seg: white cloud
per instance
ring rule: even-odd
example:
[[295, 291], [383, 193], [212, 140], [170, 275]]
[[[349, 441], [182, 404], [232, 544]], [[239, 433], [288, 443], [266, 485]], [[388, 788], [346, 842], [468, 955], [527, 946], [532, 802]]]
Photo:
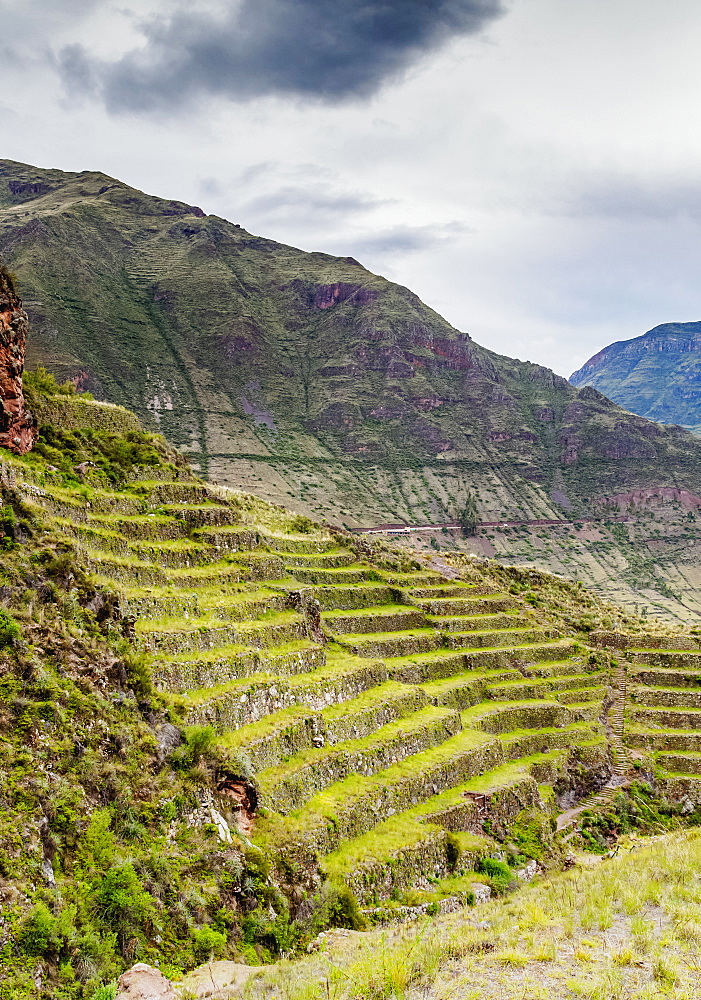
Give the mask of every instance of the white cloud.
[[133, 115], [111, 117], [96, 104], [62, 104], [46, 48], [78, 42], [101, 59], [132, 46], [139, 33], [133, 15], [109, 3], [57, 5], [29, 1], [10, 5], [3, 14], [23, 50], [33, 48], [35, 60], [0, 63], [0, 82], [17, 116], [6, 155], [42, 166], [102, 170], [148, 191], [196, 204], [272, 238], [305, 248], [359, 257], [368, 267], [408, 286], [460, 328], [491, 349], [544, 363], [567, 375], [605, 343], [639, 335], [657, 323], [701, 317], [698, 271], [701, 135], [697, 94], [701, 89], [701, 65], [695, 48], [701, 26], [701, 7], [688, 0], [662, 5], [656, 0], [514, 0], [509, 14], [492, 24], [486, 37], [465, 37], [416, 64], [409, 75], [368, 99], [341, 106], [270, 96], [240, 106], [214, 96], [194, 113], [148, 121]]

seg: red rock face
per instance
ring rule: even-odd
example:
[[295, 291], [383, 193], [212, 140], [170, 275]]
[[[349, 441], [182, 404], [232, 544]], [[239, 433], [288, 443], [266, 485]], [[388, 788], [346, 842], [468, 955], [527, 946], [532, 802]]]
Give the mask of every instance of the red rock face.
[[363, 305], [374, 300], [378, 294], [375, 290], [366, 288], [362, 286], [343, 282], [340, 282], [328, 285], [319, 285], [315, 290], [313, 300], [314, 307], [321, 309], [327, 309], [351, 299], [355, 305]]
[[25, 405], [22, 383], [22, 375], [24, 367], [26, 336], [28, 331], [28, 317], [7, 273], [0, 270], [0, 404], [2, 408], [0, 415], [0, 445], [17, 454], [24, 454], [32, 449], [37, 437], [36, 421]]
[[671, 501], [679, 503], [683, 509], [697, 511], [701, 506], [701, 498], [687, 490], [683, 488], [671, 487], [652, 487], [637, 489], [624, 493], [602, 498], [596, 501], [601, 506], [616, 506], [623, 514], [630, 506], [641, 507], [656, 507], [667, 501]]

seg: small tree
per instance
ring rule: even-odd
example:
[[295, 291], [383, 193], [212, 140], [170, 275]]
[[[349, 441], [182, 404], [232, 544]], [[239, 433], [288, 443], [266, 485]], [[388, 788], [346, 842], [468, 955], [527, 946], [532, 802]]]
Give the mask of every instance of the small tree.
[[468, 489], [465, 497], [457, 512], [456, 520], [460, 525], [464, 537], [474, 536], [479, 522], [478, 520], [477, 501], [472, 491]]

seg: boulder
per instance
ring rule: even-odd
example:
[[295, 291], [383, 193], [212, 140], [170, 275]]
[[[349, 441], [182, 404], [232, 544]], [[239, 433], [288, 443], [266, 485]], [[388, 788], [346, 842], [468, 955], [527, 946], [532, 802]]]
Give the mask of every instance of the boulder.
[[212, 961], [194, 970], [186, 976], [182, 984], [182, 991], [184, 995], [191, 995], [197, 998], [215, 998], [221, 1000], [232, 997], [239, 996], [242, 988], [251, 976], [260, 971], [262, 967], [244, 965], [231, 961]]
[[115, 1000], [177, 1000], [177, 995], [171, 983], [158, 969], [143, 963], [138, 963], [120, 977], [118, 984], [118, 990]]

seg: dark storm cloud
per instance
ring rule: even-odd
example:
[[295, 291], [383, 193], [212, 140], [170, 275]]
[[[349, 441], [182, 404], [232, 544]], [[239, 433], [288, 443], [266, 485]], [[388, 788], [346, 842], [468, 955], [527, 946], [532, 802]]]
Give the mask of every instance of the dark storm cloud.
[[146, 45], [112, 62], [96, 61], [82, 45], [63, 47], [57, 58], [65, 83], [75, 91], [88, 92], [101, 97], [111, 111], [173, 110], [209, 95], [239, 100], [265, 95], [292, 95], [334, 102], [357, 97], [367, 97], [425, 53], [460, 35], [473, 35], [504, 12], [502, 0], [243, 0], [220, 14], [183, 10], [141, 24]]

